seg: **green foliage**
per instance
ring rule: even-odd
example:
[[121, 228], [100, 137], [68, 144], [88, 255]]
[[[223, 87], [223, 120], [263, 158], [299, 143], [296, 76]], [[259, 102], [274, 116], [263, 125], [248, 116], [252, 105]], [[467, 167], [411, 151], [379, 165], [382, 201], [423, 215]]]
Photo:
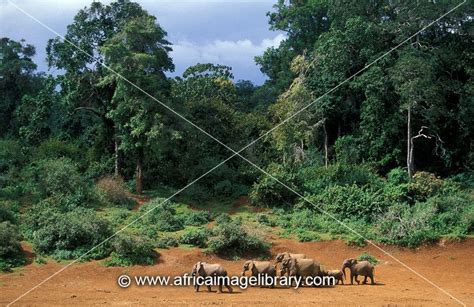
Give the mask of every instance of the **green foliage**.
[[210, 234], [208, 230], [204, 229], [194, 229], [185, 233], [180, 237], [179, 242], [183, 244], [187, 244], [196, 246], [202, 248], [206, 247], [207, 246], [207, 242]]
[[368, 253], [369, 252], [365, 252], [363, 253], [356, 258], [360, 261], [367, 261], [372, 264], [375, 265], [377, 265], [379, 262], [379, 260], [373, 256]]
[[180, 230], [184, 228], [184, 222], [182, 216], [178, 216], [174, 207], [174, 204], [170, 202], [160, 198], [156, 198], [141, 207], [138, 212], [140, 215], [147, 214], [143, 217], [142, 221], [144, 222], [140, 223], [140, 227], [151, 227], [156, 229], [160, 231], [171, 232]]
[[213, 235], [208, 242], [208, 252], [227, 257], [241, 256], [245, 254], [261, 255], [269, 253], [270, 244], [266, 242], [261, 238], [257, 237], [256, 235], [250, 234], [243, 228], [240, 220], [235, 219], [230, 222], [219, 224], [213, 229]]
[[223, 224], [230, 223], [232, 220], [230, 216], [226, 213], [220, 213], [215, 219], [215, 220], [218, 225]]
[[33, 148], [32, 157], [33, 155], [34, 160], [43, 160], [64, 158], [68, 158], [71, 160], [77, 160], [81, 153], [80, 149], [75, 144], [57, 139], [53, 138], [44, 141], [40, 143], [37, 147]]
[[301, 229], [297, 229], [296, 232], [296, 234], [298, 241], [303, 242], [317, 241], [321, 240], [321, 236], [315, 233], [311, 232]]
[[[262, 175], [259, 181], [254, 184], [249, 196], [252, 203], [261, 206], [281, 206], [293, 204], [297, 196], [279, 183], [268, 176]], [[270, 174], [285, 184], [296, 189], [298, 182], [297, 177], [289, 168], [273, 163], [265, 170]]]
[[158, 238], [158, 240], [156, 242], [156, 247], [160, 248], [164, 248], [177, 247], [178, 245], [178, 241], [175, 237], [169, 236], [165, 236]]
[[153, 249], [152, 243], [142, 238], [127, 234], [119, 234], [114, 239], [112, 245], [113, 251], [110, 258], [104, 262], [106, 266], [128, 266], [140, 264], [141, 265], [153, 265], [158, 255]]
[[9, 221], [0, 222], [0, 271], [10, 271], [12, 267], [21, 265], [25, 263], [25, 259], [22, 248], [20, 243], [21, 237], [16, 226], [12, 225]]
[[[35, 251], [41, 255], [50, 255], [57, 259], [72, 259], [81, 256], [110, 236], [112, 232], [107, 221], [98, 217], [96, 213], [90, 209], [79, 208], [69, 211], [61, 212], [56, 208], [52, 208], [45, 204], [33, 206], [26, 214], [23, 227], [25, 235], [31, 240]], [[83, 258], [101, 258], [108, 255], [110, 251], [107, 243], [103, 244], [90, 252]]]
[[31, 165], [31, 166], [25, 170], [28, 177], [28, 181], [26, 184], [43, 198], [55, 195], [63, 195], [81, 193], [88, 188], [85, 183], [85, 180], [81, 177], [78, 169], [75, 163], [71, 160], [67, 158], [59, 158], [57, 159], [51, 159], [41, 160]]
[[273, 219], [269, 218], [269, 215], [261, 213], [258, 213], [256, 216], [256, 221], [261, 224], [264, 225], [272, 227], [276, 226], [276, 222]]
[[329, 186], [318, 194], [312, 194], [307, 197], [312, 203], [311, 205], [304, 201], [301, 202], [301, 206], [312, 207], [312, 204], [319, 208], [341, 219], [355, 219], [369, 222], [373, 221], [375, 215], [383, 211], [388, 205], [380, 191], [364, 187], [360, 187], [356, 185], [342, 186], [337, 185], [333, 186]]
[[304, 174], [305, 176], [301, 179], [304, 183], [306, 189], [311, 193], [321, 193], [325, 188], [338, 185], [339, 186], [348, 186], [355, 185], [359, 187], [366, 186], [370, 186], [376, 188], [382, 187], [383, 182], [379, 176], [378, 176], [366, 166], [360, 165], [353, 165], [335, 164], [328, 167], [329, 168], [322, 167], [316, 168], [312, 173], [306, 172]]
[[211, 219], [211, 215], [209, 211], [199, 210], [201, 211], [192, 211], [188, 213], [185, 219], [185, 225], [195, 226], [199, 226], [207, 224]]
[[1, 201], [0, 199], [0, 222], [4, 222], [7, 221], [13, 224], [16, 224], [18, 219], [19, 209], [18, 204], [17, 202], [7, 201]]

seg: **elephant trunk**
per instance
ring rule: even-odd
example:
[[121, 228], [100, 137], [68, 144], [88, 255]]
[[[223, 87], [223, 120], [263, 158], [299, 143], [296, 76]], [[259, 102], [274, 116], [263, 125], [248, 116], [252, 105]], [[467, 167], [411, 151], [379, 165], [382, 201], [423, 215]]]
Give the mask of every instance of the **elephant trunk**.
[[343, 277], [346, 281], [346, 278], [347, 280], [345, 272], [346, 266], [342, 266], [341, 272], [342, 270]]

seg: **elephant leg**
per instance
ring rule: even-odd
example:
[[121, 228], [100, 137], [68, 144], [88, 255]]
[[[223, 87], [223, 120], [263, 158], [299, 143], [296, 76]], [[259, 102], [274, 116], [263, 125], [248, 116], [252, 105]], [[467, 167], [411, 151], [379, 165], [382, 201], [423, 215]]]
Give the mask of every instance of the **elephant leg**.
[[222, 293], [222, 286], [223, 285], [219, 284], [218, 289], [218, 293]]
[[342, 285], [344, 285], [344, 279], [342, 277], [340, 280]]
[[211, 292], [211, 286], [207, 286], [208, 290], [208, 292]]
[[360, 283], [358, 279], [358, 275], [355, 275], [355, 282], [356, 280], [357, 284], [361, 284]]
[[353, 273], [351, 272], [350, 278], [351, 280], [351, 285], [353, 285], [354, 277]]
[[374, 285], [375, 284], [374, 279], [373, 273], [371, 276], [370, 274], [371, 284]]
[[195, 292], [199, 292], [199, 287], [201, 286], [197, 285], [195, 287]]
[[363, 284], [366, 284], [367, 282], [367, 276], [368, 275], [364, 276]]

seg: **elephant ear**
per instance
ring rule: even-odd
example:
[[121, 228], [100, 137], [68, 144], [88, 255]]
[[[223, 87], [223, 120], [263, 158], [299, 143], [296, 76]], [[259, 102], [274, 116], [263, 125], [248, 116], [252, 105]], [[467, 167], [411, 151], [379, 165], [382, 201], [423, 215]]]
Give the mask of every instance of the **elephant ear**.
[[254, 267], [255, 266], [254, 261], [250, 261], [249, 268], [250, 271], [252, 271]]

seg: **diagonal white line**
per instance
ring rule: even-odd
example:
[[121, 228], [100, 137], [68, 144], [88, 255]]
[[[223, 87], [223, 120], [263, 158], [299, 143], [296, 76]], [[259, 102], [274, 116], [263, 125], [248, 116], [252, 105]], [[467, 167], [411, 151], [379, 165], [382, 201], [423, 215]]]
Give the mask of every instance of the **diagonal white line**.
[[[90, 250], [55, 273], [7, 305], [9, 306], [40, 286], [56, 275], [94, 250], [105, 243], [131, 225], [155, 209], [161, 204], [169, 200], [195, 183], [220, 166], [237, 155], [286, 188], [314, 206], [323, 213], [329, 216], [348, 229], [407, 268], [414, 273], [462, 305], [466, 306], [464, 303], [417, 272], [383, 249], [364, 237], [329, 213], [320, 208], [299, 193], [288, 186], [246, 158], [240, 155], [241, 152], [291, 119], [308, 108], [319, 100], [337, 89], [342, 85], [346, 83], [381, 59], [395, 50], [420, 33], [440, 20], [465, 3], [467, 0], [464, 1], [439, 17], [405, 40], [400, 43], [354, 74], [327, 92], [274, 127], [238, 151], [234, 150], [193, 123], [186, 118], [169, 107], [103, 63], [100, 64], [137, 89], [146, 95], [159, 103], [167, 109], [187, 122], [214, 140], [234, 153], [229, 157], [178, 191], [161, 203], [146, 212]], [[18, 6], [10, 0], [7, 1], [20, 11], [34, 20], [41, 25], [93, 59], [95, 58], [64, 37]]]

